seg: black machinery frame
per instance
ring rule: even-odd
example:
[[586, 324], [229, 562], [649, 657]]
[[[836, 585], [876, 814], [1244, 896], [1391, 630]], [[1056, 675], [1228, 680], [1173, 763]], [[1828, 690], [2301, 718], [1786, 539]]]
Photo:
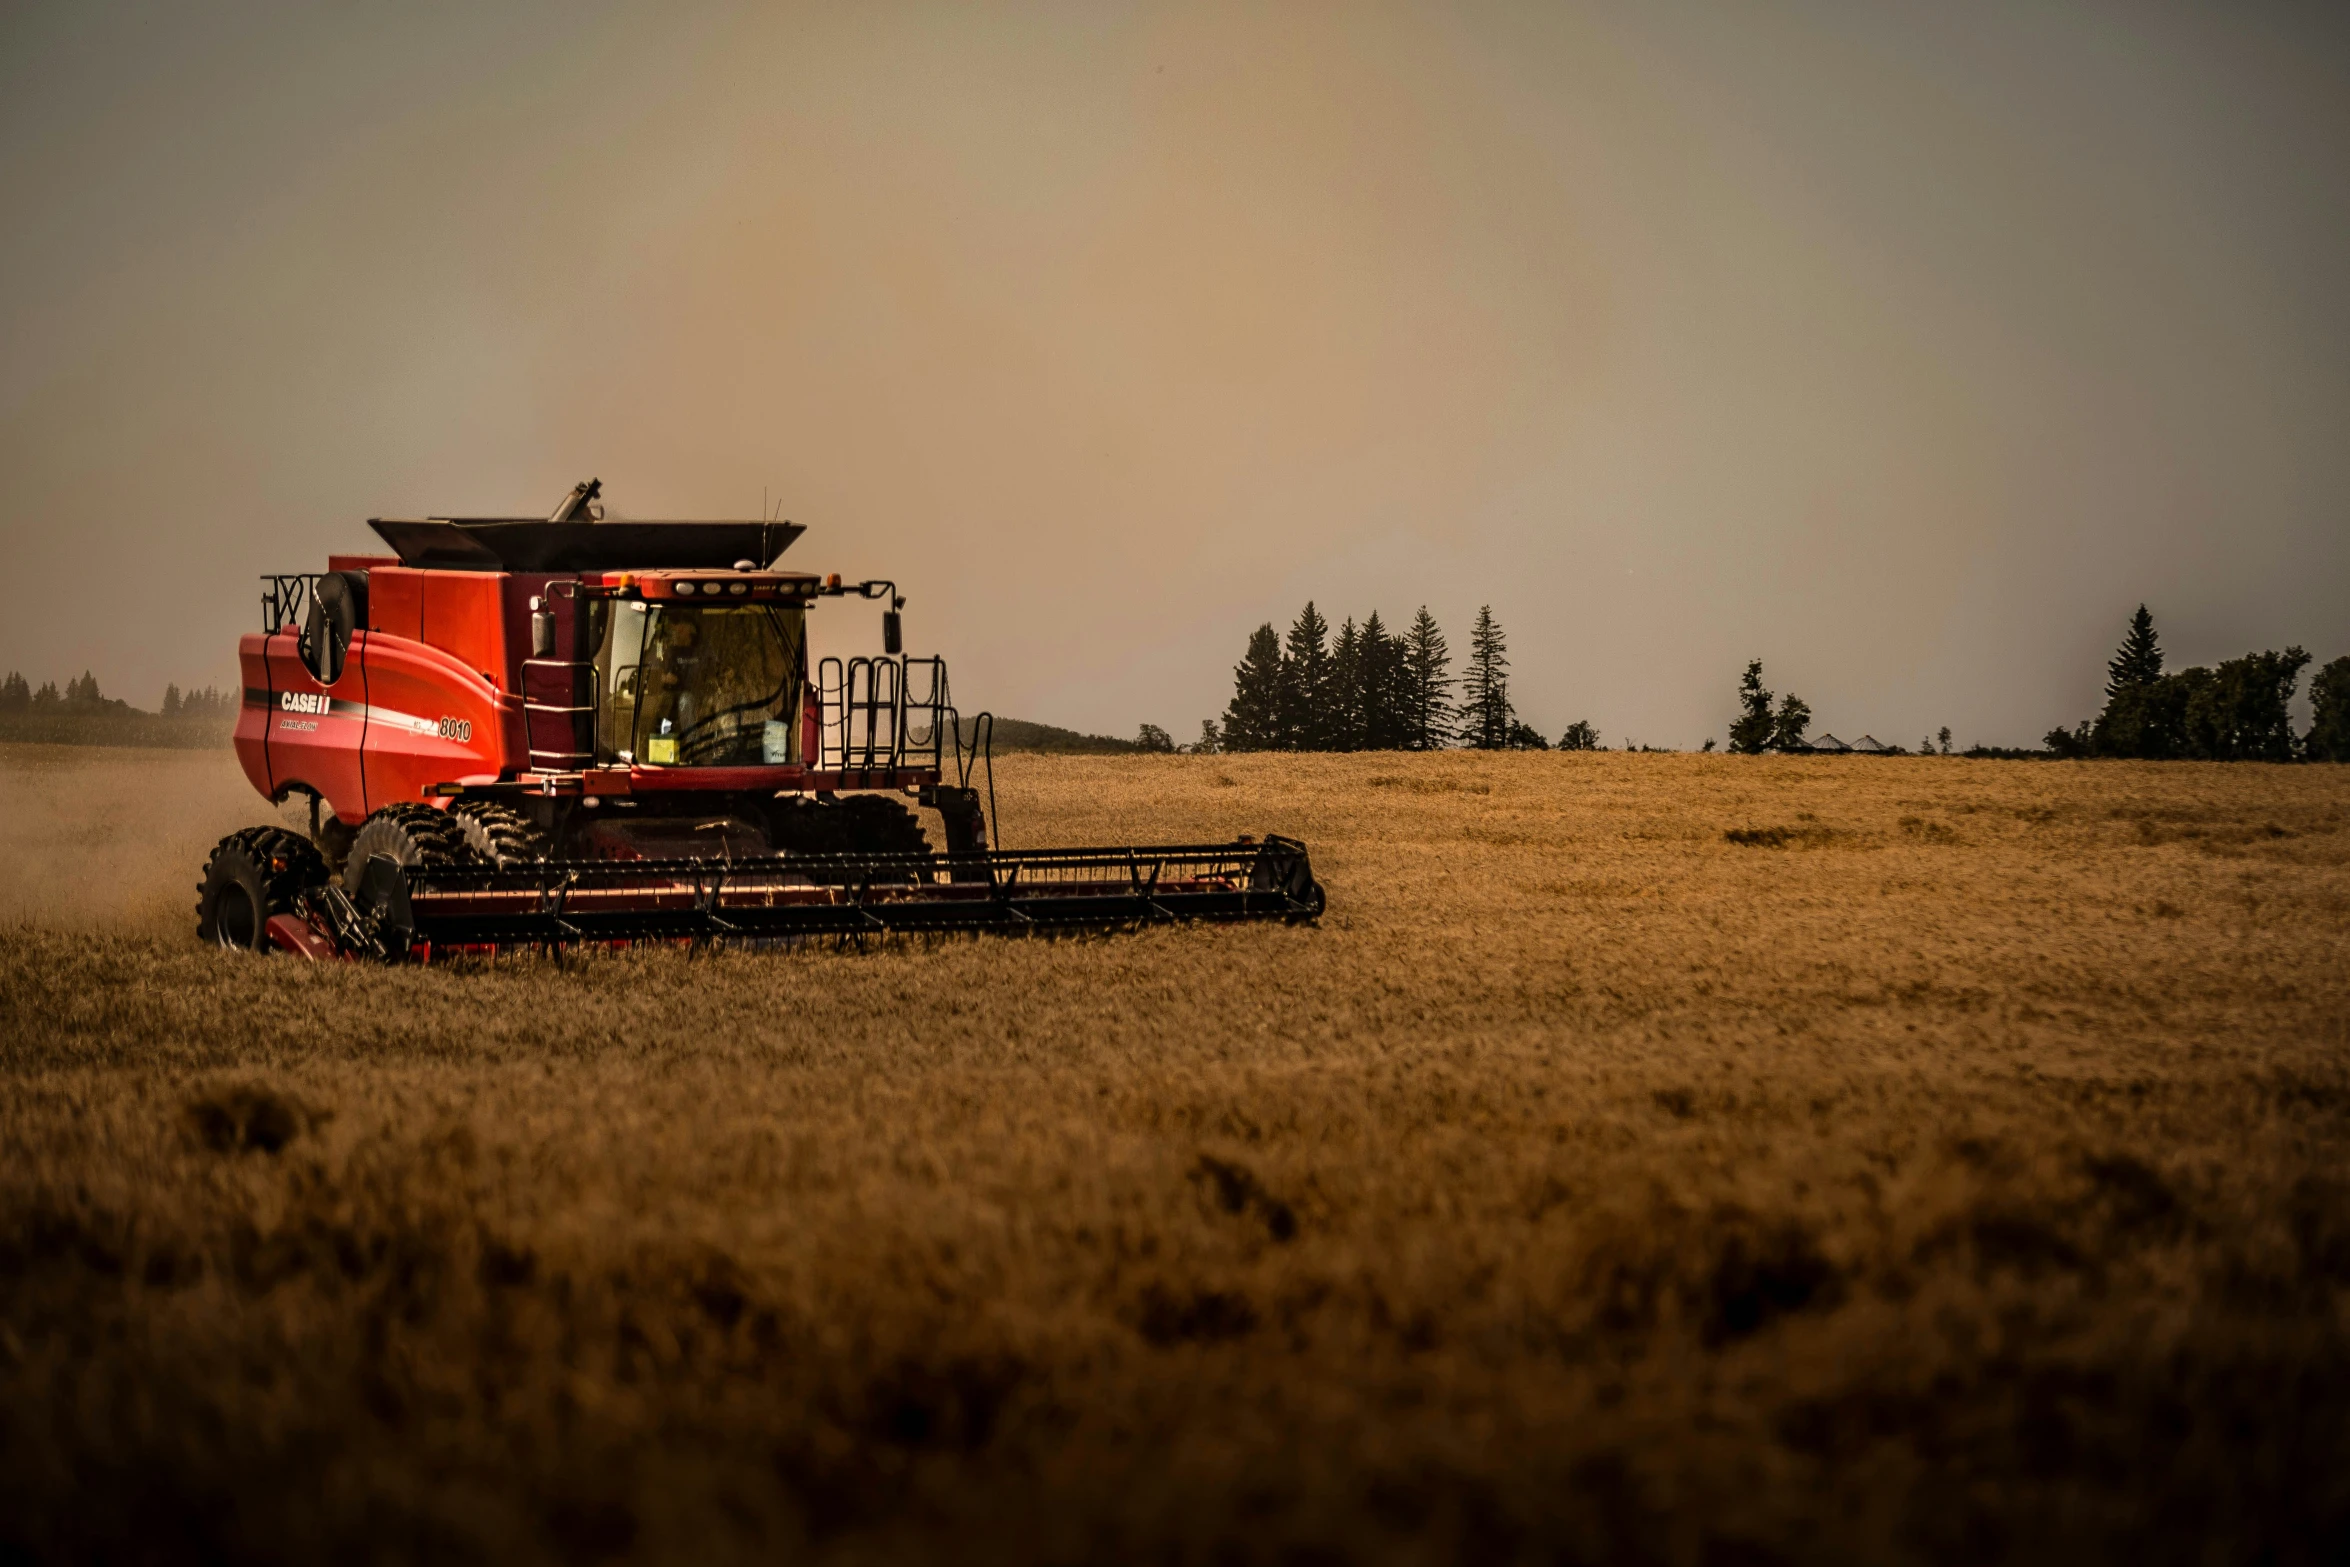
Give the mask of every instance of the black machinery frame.
[[463, 948], [655, 941], [728, 942], [804, 937], [1099, 928], [1189, 920], [1315, 920], [1325, 904], [1302, 842], [1270, 836], [1223, 845], [973, 851], [940, 857], [927, 854], [778, 856], [745, 860], [557, 861], [518, 866], [369, 864], [355, 899], [331, 887], [313, 896], [313, 909], [342, 945], [402, 959], [416, 947]]

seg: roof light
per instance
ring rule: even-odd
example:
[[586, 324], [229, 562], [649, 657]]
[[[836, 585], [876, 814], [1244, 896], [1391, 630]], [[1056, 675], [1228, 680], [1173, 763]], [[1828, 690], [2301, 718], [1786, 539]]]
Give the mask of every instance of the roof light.
[[747, 593], [749, 588], [749, 584], [739, 581], [727, 584], [727, 591], [734, 595], [743, 595]]
[[674, 593], [683, 596], [693, 595], [697, 590], [696, 584], [691, 581], [678, 581], [673, 584]]

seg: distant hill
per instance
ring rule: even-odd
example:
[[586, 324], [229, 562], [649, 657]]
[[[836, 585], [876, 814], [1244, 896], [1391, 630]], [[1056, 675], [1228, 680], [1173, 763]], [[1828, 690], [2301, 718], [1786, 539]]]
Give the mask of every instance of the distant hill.
[[[1050, 725], [1009, 718], [996, 718], [993, 727], [993, 743], [995, 751], [1076, 754], [1115, 754], [1136, 752], [1140, 749], [1134, 741], [1082, 733]], [[973, 744], [974, 719], [965, 719], [962, 725], [964, 745]]]

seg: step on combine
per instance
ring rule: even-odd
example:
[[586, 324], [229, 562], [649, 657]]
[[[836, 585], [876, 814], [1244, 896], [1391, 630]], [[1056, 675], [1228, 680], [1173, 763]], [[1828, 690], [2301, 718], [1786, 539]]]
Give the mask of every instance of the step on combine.
[[[232, 833], [213, 850], [200, 887], [199, 936], [222, 947], [399, 961], [511, 947], [654, 941], [752, 943], [813, 937], [1108, 927], [1181, 919], [1316, 919], [1324, 904], [1303, 844], [1276, 835], [1211, 845], [1007, 850], [996, 840], [989, 715], [964, 722], [952, 704], [944, 659], [905, 655], [896, 584], [782, 570], [776, 563], [803, 529], [791, 523], [605, 521], [589, 480], [547, 518], [372, 519], [390, 554], [329, 555], [325, 572], [266, 577], [262, 631], [240, 640], [243, 698], [234, 746], [249, 780], [272, 803], [307, 800], [309, 833], [261, 826]], [[830, 599], [881, 601], [881, 656], [812, 656], [809, 611]], [[915, 807], [938, 813], [936, 848]]]

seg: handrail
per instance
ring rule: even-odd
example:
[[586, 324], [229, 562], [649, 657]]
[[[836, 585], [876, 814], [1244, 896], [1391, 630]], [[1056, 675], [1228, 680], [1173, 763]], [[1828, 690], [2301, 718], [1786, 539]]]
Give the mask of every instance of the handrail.
[[[819, 753], [814, 762], [820, 769], [846, 771], [897, 771], [913, 766], [942, 770], [949, 754], [948, 735], [956, 733], [945, 662], [939, 657], [860, 657], [845, 659], [829, 655], [817, 662], [815, 687], [819, 706]], [[917, 696], [912, 677], [918, 670], [928, 675], [925, 687]]]
[[[846, 672], [843, 767], [867, 771], [898, 767], [903, 751], [903, 685], [899, 663], [890, 659], [857, 658], [849, 661]], [[857, 720], [863, 719], [862, 745], [858, 745]], [[861, 673], [863, 696], [859, 696]]]
[[268, 584], [261, 596], [264, 632], [273, 635], [302, 621], [315, 594], [315, 585], [322, 573], [273, 574], [264, 574], [261, 580]]
[[987, 843], [1001, 850], [1000, 819], [996, 803], [992, 758], [992, 743], [995, 718], [991, 711], [982, 711], [973, 718], [969, 755], [964, 752], [960, 715], [950, 707], [946, 709], [954, 742], [954, 753], [959, 787], [969, 790], [972, 771], [983, 759], [988, 799], [987, 824]]

